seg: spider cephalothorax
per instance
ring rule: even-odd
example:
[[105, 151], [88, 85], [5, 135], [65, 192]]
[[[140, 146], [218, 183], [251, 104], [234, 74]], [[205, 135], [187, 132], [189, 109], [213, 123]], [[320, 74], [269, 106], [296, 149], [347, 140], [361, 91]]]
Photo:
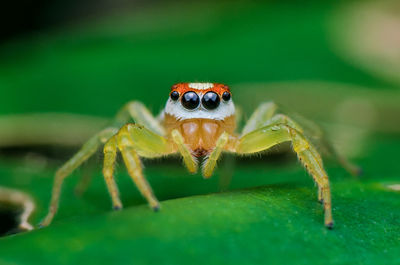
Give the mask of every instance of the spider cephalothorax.
[[162, 118], [164, 126], [168, 134], [174, 130], [178, 130], [184, 138], [185, 142], [191, 149], [194, 156], [199, 157], [208, 155], [213, 149], [218, 138], [223, 132], [233, 134], [236, 126], [235, 122], [235, 107], [231, 95], [230, 89], [226, 85], [214, 83], [180, 83], [173, 86], [171, 90], [170, 97], [167, 101], [165, 109], [162, 113]]
[[[136, 101], [126, 104], [117, 115], [115, 125], [107, 128], [96, 135], [85, 144], [80, 151], [61, 167], [56, 173], [49, 213], [43, 221], [42, 225], [50, 224], [58, 208], [60, 192], [63, 181], [74, 170], [91, 156], [100, 146], [104, 143], [104, 158], [103, 173], [112, 201], [114, 209], [121, 209], [122, 206], [113, 174], [117, 151], [121, 153], [129, 174], [153, 210], [158, 210], [160, 205], [143, 174], [140, 157], [153, 158], [176, 154], [181, 155], [189, 172], [194, 173], [198, 170], [198, 157], [204, 157], [202, 173], [205, 178], [210, 177], [222, 152], [228, 152], [243, 155], [257, 153], [268, 149], [278, 144], [290, 141], [299, 159], [313, 178], [318, 187], [318, 198], [323, 203], [325, 212], [325, 225], [330, 228], [333, 224], [331, 209], [330, 187], [327, 174], [324, 169], [320, 155], [304, 135], [303, 129], [295, 122], [285, 115], [276, 113], [277, 105], [271, 102], [266, 102], [260, 105], [247, 122], [240, 134], [235, 133], [236, 125], [236, 114], [231, 92], [228, 86], [217, 83], [180, 83], [172, 86], [165, 108], [156, 119], [143, 105]], [[340, 161], [345, 163], [345, 167], [351, 167], [342, 157]]]

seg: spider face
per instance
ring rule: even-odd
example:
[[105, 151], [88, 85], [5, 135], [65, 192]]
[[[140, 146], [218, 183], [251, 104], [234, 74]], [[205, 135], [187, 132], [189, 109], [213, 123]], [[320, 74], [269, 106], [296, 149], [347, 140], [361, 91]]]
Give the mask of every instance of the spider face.
[[179, 83], [171, 87], [170, 97], [168, 100], [165, 109], [165, 113], [175, 117], [177, 120], [194, 119], [204, 119], [223, 120], [227, 117], [233, 116], [235, 112], [235, 108], [232, 99], [231, 93], [229, 87], [225, 85], [217, 83]]

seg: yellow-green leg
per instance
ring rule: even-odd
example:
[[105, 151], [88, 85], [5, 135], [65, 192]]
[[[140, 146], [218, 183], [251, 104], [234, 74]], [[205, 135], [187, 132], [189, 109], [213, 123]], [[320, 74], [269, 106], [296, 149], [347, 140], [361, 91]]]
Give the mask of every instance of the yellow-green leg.
[[113, 209], [117, 210], [122, 209], [122, 204], [119, 196], [119, 192], [114, 177], [114, 169], [117, 153], [117, 138], [114, 134], [114, 136], [110, 138], [104, 146], [104, 155], [103, 170], [103, 174], [109, 193], [112, 200]]
[[[303, 128], [297, 123], [296, 122], [286, 115], [282, 114], [276, 114], [267, 122], [266, 122], [265, 126], [273, 124], [285, 124], [292, 128], [293, 128], [299, 132], [299, 133], [303, 134]], [[311, 151], [314, 155], [315, 159], [317, 159], [322, 166], [322, 159], [319, 153], [317, 153], [315, 148], [312, 148]], [[318, 186], [318, 201], [323, 202], [322, 194], [322, 190], [320, 186]]]
[[[282, 114], [275, 114], [271, 119], [266, 122], [264, 126], [266, 126], [276, 124], [284, 124], [289, 126], [289, 127], [294, 129], [302, 135], [304, 136], [304, 131], [302, 127], [296, 122], [286, 115]], [[322, 163], [322, 159], [320, 155], [316, 150], [317, 149], [313, 148], [309, 150], [311, 151], [309, 152], [313, 152], [315, 159], [317, 159], [321, 165]], [[318, 196], [320, 197], [320, 192], [318, 192]]]
[[[58, 208], [62, 184], [65, 178], [97, 151], [100, 145], [108, 141], [111, 137], [117, 133], [119, 128], [127, 122], [132, 119], [136, 122], [142, 124], [155, 132], [155, 134], [164, 135], [164, 130], [156, 119], [141, 102], [133, 101], [128, 103], [120, 110], [115, 119], [113, 127], [104, 130], [93, 137], [69, 160], [56, 172], [52, 193], [52, 196], [48, 213], [40, 225], [42, 226], [46, 226], [50, 224], [56, 213]], [[107, 186], [113, 199], [113, 203], [114, 207], [118, 208], [117, 190], [116, 185], [111, 184], [114, 180], [108, 176], [106, 179]], [[106, 160], [109, 164], [112, 159], [112, 152], [109, 152], [110, 146], [107, 146], [107, 156], [111, 158]], [[106, 169], [110, 167], [108, 164], [106, 164]]]
[[121, 127], [132, 119], [134, 123], [142, 125], [148, 129], [160, 135], [165, 135], [165, 130], [160, 124], [158, 120], [152, 114], [144, 105], [143, 103], [136, 101], [131, 101], [126, 104], [118, 113], [115, 120], [118, 127]]
[[331, 199], [329, 182], [328, 177], [323, 167], [321, 158], [310, 142], [297, 130], [286, 124], [273, 124], [258, 129], [241, 137], [236, 144], [236, 152], [240, 154], [250, 154], [260, 152], [268, 149], [275, 145], [288, 141], [292, 141], [293, 148], [299, 159], [318, 185], [320, 192], [320, 196], [323, 202], [325, 217], [325, 226], [329, 228], [333, 228], [333, 222], [331, 210]]
[[229, 134], [225, 132], [217, 139], [216, 146], [210, 154], [206, 159], [202, 169], [203, 177], [206, 178], [210, 178], [216, 166], [216, 164], [229, 139]]
[[143, 175], [142, 168], [139, 156], [150, 158], [160, 157], [174, 152], [172, 145], [162, 136], [138, 124], [126, 124], [119, 130], [117, 134], [110, 138], [104, 147], [104, 158], [103, 173], [112, 202], [114, 209], [121, 209], [122, 207], [117, 186], [114, 179], [114, 167], [118, 148], [122, 155], [129, 174], [141, 193], [147, 200], [153, 209], [159, 209], [159, 204], [146, 180]]
[[[226, 156], [224, 160], [222, 166], [220, 167], [219, 184], [219, 190], [221, 191], [227, 191], [231, 183], [234, 170], [234, 157], [232, 156]], [[236, 122], [235, 122], [237, 126], [240, 126], [243, 119], [243, 113], [242, 108], [238, 107], [240, 106], [235, 106], [235, 114]], [[204, 166], [205, 164], [203, 161], [203, 169], [204, 171]], [[204, 178], [209, 178], [203, 175]], [[214, 172], [214, 169], [210, 170]], [[212, 173], [210, 173], [211, 177]]]
[[330, 155], [347, 171], [354, 176], [357, 176], [361, 174], [361, 168], [356, 165], [352, 163], [345, 157], [339, 154], [335, 149], [331, 142], [326, 139], [324, 135], [323, 131], [318, 125], [313, 122], [301, 117], [297, 115], [297, 119], [300, 119], [301, 124], [306, 125], [307, 130], [305, 131], [299, 123], [294, 120], [283, 114], [278, 114], [274, 115], [278, 109], [278, 106], [273, 102], [265, 102], [260, 105], [255, 111], [250, 118], [243, 129], [241, 136], [242, 136], [256, 129], [266, 126], [270, 124], [281, 123], [287, 124], [292, 127], [296, 129], [303, 134], [310, 137], [318, 139], [318, 146], [321, 147], [321, 151]]
[[262, 127], [264, 127], [273, 124], [286, 124], [291, 127], [295, 129], [303, 134], [304, 132], [303, 128], [296, 122], [286, 115], [280, 113], [273, 116], [268, 120], [265, 122], [264, 123]]
[[278, 107], [274, 102], [265, 102], [260, 105], [253, 113], [250, 117], [243, 129], [241, 134], [242, 136], [247, 134], [261, 127], [263, 127], [266, 122], [267, 121], [272, 118], [276, 111]]
[[100, 145], [106, 141], [116, 133], [118, 129], [112, 128], [107, 128], [94, 136], [69, 160], [56, 172], [52, 191], [52, 195], [48, 214], [46, 216], [43, 220], [40, 225], [45, 226], [49, 225], [53, 219], [58, 209], [61, 190], [64, 179], [68, 176], [78, 167], [95, 153], [98, 149]]
[[[361, 169], [356, 165], [352, 163], [345, 157], [339, 154], [335, 149], [331, 142], [325, 137], [322, 129], [315, 124], [310, 121], [306, 121], [312, 127], [314, 131], [316, 131], [317, 136], [319, 145], [323, 151], [329, 155], [333, 156], [334, 159], [347, 171], [353, 176], [357, 176], [361, 174]], [[304, 129], [296, 122], [292, 119], [285, 115], [281, 114], [277, 114], [268, 121], [265, 125], [280, 123], [287, 124], [292, 127], [304, 134]]]
[[173, 151], [171, 146], [164, 137], [157, 135], [143, 127], [135, 124], [127, 124], [121, 128], [117, 135], [116, 134], [118, 148], [121, 153], [129, 174], [135, 184], [141, 193], [146, 199], [153, 210], [157, 210], [160, 208], [160, 204], [154, 195], [152, 190], [149, 184], [143, 175], [141, 162], [138, 154], [142, 153], [142, 156], [151, 157], [157, 157], [169, 154]]
[[173, 142], [177, 145], [178, 149], [178, 150], [182, 156], [184, 162], [187, 168], [190, 173], [196, 173], [198, 168], [197, 166], [197, 162], [196, 160], [191, 153], [191, 152], [185, 143], [183, 137], [178, 130], [173, 130], [171, 133], [172, 138]]
[[[131, 120], [137, 123], [142, 125], [156, 133], [162, 135], [164, 134], [164, 128], [160, 125], [158, 121], [151, 113], [141, 102], [135, 101], [131, 101], [124, 105], [121, 109], [117, 114], [114, 120], [114, 126], [112, 127], [120, 128]], [[82, 175], [81, 180], [77, 185], [75, 189], [76, 194], [81, 195], [85, 192], [89, 185], [91, 180], [91, 174], [85, 174], [87, 175]]]
[[318, 201], [321, 203], [323, 203], [323, 199], [322, 188], [321, 190], [320, 186], [318, 186]]

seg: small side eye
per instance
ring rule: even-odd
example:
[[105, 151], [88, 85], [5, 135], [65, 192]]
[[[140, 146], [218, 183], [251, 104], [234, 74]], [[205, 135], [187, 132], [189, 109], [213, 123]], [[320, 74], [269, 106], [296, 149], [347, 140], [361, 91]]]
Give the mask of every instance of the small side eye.
[[170, 96], [173, 101], [177, 101], [178, 100], [180, 95], [179, 96], [179, 92], [175, 91], [173, 91], [170, 95]]
[[228, 92], [224, 92], [222, 96], [222, 99], [225, 101], [229, 101], [231, 98], [231, 94]]

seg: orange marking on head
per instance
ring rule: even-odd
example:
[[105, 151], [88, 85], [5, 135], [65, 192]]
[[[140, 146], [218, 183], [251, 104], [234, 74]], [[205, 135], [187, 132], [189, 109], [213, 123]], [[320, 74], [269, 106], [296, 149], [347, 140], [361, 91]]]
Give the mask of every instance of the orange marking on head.
[[212, 83], [213, 86], [209, 88], [205, 89], [199, 89], [191, 87], [189, 85], [193, 83], [177, 83], [171, 87], [171, 93], [176, 90], [181, 95], [189, 91], [193, 91], [199, 94], [204, 94], [210, 91], [212, 91], [216, 93], [221, 96], [225, 92], [227, 92], [231, 93], [230, 90], [228, 86], [220, 83]]

